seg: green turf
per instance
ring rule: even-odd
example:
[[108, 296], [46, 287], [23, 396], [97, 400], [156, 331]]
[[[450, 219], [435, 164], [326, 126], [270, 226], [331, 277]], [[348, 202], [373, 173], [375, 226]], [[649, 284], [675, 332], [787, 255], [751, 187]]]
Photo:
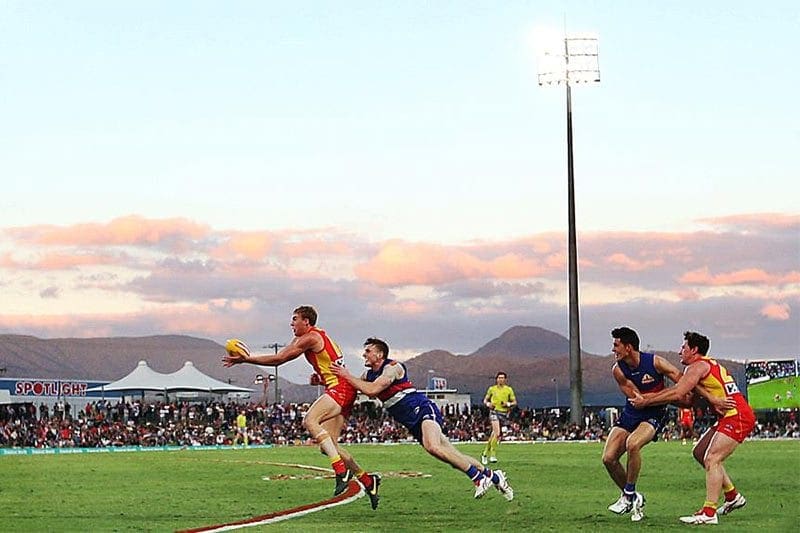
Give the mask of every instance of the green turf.
[[[646, 517], [640, 524], [631, 523], [628, 516], [613, 516], [605, 507], [619, 496], [600, 461], [601, 443], [500, 444], [500, 467], [507, 471], [517, 497], [509, 504], [493, 489], [483, 500], [473, 500], [473, 486], [464, 475], [427, 456], [418, 445], [347, 447], [365, 467], [384, 473], [381, 507], [373, 513], [367, 499], [269, 526], [248, 528], [241, 531], [312, 531], [341, 532], [364, 531], [583, 531], [686, 530], [676, 517], [694, 512], [704, 500], [704, 472], [691, 458], [691, 447], [675, 442], [649, 444], [644, 451], [644, 465], [638, 487], [647, 496]], [[209, 451], [172, 451], [66, 455], [0, 456], [0, 531], [167, 531], [223, 523], [323, 500], [331, 496], [332, 479], [262, 480], [264, 476], [287, 474], [304, 477], [312, 472], [266, 464], [271, 461], [326, 466], [326, 459], [313, 447], [287, 447], [283, 448]], [[797, 531], [800, 520], [800, 441], [757, 441], [744, 443], [728, 461], [728, 470], [748, 500], [748, 506], [722, 518], [717, 531]], [[480, 444], [460, 445], [462, 451], [478, 456]], [[398, 472], [424, 472], [432, 477], [399, 477]]]

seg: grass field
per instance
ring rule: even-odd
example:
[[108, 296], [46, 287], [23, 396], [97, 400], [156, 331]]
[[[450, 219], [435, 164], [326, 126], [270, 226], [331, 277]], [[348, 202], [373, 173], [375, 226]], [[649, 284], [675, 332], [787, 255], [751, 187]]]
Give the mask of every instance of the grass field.
[[[601, 465], [601, 443], [502, 444], [497, 466], [506, 470], [517, 497], [510, 504], [494, 489], [481, 500], [473, 500], [473, 487], [464, 475], [427, 456], [418, 445], [347, 447], [364, 466], [384, 474], [381, 506], [373, 512], [366, 497], [346, 505], [271, 525], [241, 530], [354, 532], [359, 531], [580, 531], [687, 530], [677, 517], [694, 512], [704, 500], [704, 472], [691, 458], [690, 447], [673, 441], [648, 444], [638, 487], [647, 497], [646, 518], [636, 525], [628, 517], [612, 515], [605, 508], [620, 495]], [[325, 458], [313, 447], [193, 451], [168, 451], [64, 455], [0, 456], [0, 531], [171, 531], [235, 521], [330, 498], [334, 481], [315, 478], [313, 472], [268, 464], [275, 462], [327, 466]], [[748, 506], [720, 519], [719, 531], [800, 531], [800, 441], [755, 441], [744, 443], [728, 461], [728, 470], [748, 500]], [[479, 444], [459, 445], [464, 452], [477, 456], [482, 448]], [[404, 477], [400, 472], [421, 472], [431, 477]], [[263, 480], [287, 474], [300, 478]]]

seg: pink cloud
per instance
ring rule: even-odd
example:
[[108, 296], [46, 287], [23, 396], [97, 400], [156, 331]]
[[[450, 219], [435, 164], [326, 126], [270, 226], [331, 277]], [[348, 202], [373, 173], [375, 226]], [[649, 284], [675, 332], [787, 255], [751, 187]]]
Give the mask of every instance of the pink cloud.
[[679, 299], [683, 301], [693, 301], [698, 300], [702, 297], [700, 295], [697, 291], [690, 289], [679, 289], [674, 292]]
[[286, 242], [281, 245], [281, 252], [289, 257], [302, 257], [326, 255], [327, 256], [345, 256], [353, 254], [354, 250], [351, 244], [347, 242], [330, 240], [316, 239], [310, 239], [297, 242]]
[[0, 268], [18, 268], [18, 262], [14, 260], [12, 254], [9, 252], [0, 254]]
[[30, 265], [31, 268], [46, 270], [61, 270], [78, 268], [82, 266], [103, 265], [112, 265], [121, 263], [120, 257], [107, 254], [81, 254], [77, 255], [57, 254], [47, 254], [40, 260]]
[[124, 262], [125, 256], [110, 254], [87, 254], [49, 253], [38, 258], [25, 261], [19, 261], [14, 259], [9, 253], [0, 258], [0, 267], [17, 269], [32, 270], [54, 271], [59, 270], [73, 270], [84, 266], [105, 265], [118, 265]]
[[546, 257], [544, 263], [548, 268], [552, 270], [565, 268], [565, 265], [567, 265], [567, 253], [563, 252], [561, 253], [551, 254]]
[[[454, 245], [396, 240], [374, 243], [334, 229], [262, 231], [208, 230], [204, 226], [181, 220], [149, 220], [139, 217], [126, 217], [107, 224], [85, 224], [59, 228], [37, 226], [0, 231], [16, 240], [0, 254], [1, 283], [35, 299], [35, 305], [71, 303], [93, 315], [76, 322], [67, 318], [37, 327], [15, 329], [43, 331], [44, 326], [62, 335], [126, 331], [193, 332], [204, 335], [220, 334], [252, 319], [254, 332], [260, 328], [258, 310], [263, 302], [328, 299], [358, 310], [379, 308], [388, 317], [424, 322], [441, 308], [456, 307], [461, 317], [502, 316], [501, 309], [547, 300], [543, 295], [556, 296], [567, 269], [565, 235], [550, 233], [503, 241], [475, 241]], [[754, 231], [761, 218], [744, 216], [730, 221], [751, 225], [741, 234], [726, 230], [680, 233], [624, 232], [593, 232], [579, 235], [580, 281], [605, 290], [646, 289], [650, 303], [728, 309], [722, 302], [735, 292], [748, 295], [747, 317], [756, 322], [760, 314], [779, 320], [794, 308], [800, 276], [797, 265], [797, 237], [793, 230]], [[148, 313], [104, 316], [102, 303], [84, 310], [80, 292], [89, 289], [103, 289], [117, 294], [124, 292], [146, 303]], [[430, 291], [403, 291], [400, 297], [393, 288], [416, 285], [430, 286], [438, 298], [430, 299]], [[58, 270], [63, 293], [57, 292], [46, 272]], [[792, 318], [774, 325], [792, 325]], [[95, 268], [106, 264], [125, 268]], [[520, 316], [532, 314], [528, 308]], [[722, 290], [703, 290], [722, 286]]]
[[761, 269], [753, 268], [726, 273], [712, 274], [709, 271], [707, 266], [703, 268], [688, 272], [679, 277], [678, 281], [685, 284], [713, 286], [743, 285], [747, 284], [758, 285], [781, 285], [800, 281], [800, 272], [794, 271], [788, 273], [784, 275], [770, 274]]
[[389, 303], [383, 303], [377, 307], [376, 311], [380, 313], [386, 313], [403, 315], [408, 316], [417, 316], [432, 312], [430, 308], [422, 302], [411, 300], [402, 300]]
[[274, 239], [271, 234], [264, 232], [232, 232], [227, 240], [221, 245], [210, 250], [209, 255], [214, 258], [222, 260], [240, 256], [253, 260], [260, 260], [267, 256], [274, 244]]
[[87, 315], [71, 315], [0, 315], [0, 324], [5, 329], [11, 331], [36, 331], [39, 336], [44, 334], [52, 336], [65, 335], [70, 335], [70, 332], [80, 331], [81, 336], [105, 336], [111, 332], [111, 328], [98, 328], [94, 325], [90, 326], [91, 316]]
[[521, 279], [535, 277], [543, 272], [539, 262], [531, 258], [523, 257], [517, 254], [506, 254], [488, 262], [486, 271], [492, 278], [505, 279]]
[[481, 248], [461, 247], [452, 247], [423, 243], [408, 243], [396, 240], [384, 243], [376, 255], [368, 261], [355, 267], [355, 273], [361, 278], [385, 286], [420, 285], [438, 285], [460, 280], [488, 278], [523, 279], [537, 276], [544, 272], [538, 261], [512, 253], [507, 253], [493, 258], [485, 259], [477, 255]]
[[235, 232], [219, 233], [221, 244], [209, 250], [209, 256], [222, 261], [243, 257], [255, 261], [263, 260], [268, 257], [283, 260], [298, 258], [326, 256], [346, 257], [355, 253], [353, 243], [331, 231], [328, 238], [319, 237], [317, 232], [301, 231], [289, 233], [285, 232], [267, 232], [263, 231], [245, 232]]
[[785, 321], [790, 319], [790, 315], [791, 309], [789, 305], [785, 303], [778, 303], [772, 302], [763, 306], [760, 312], [762, 316], [774, 320]]
[[254, 314], [249, 315], [238, 312], [226, 313], [221, 310], [216, 309], [214, 305], [199, 304], [188, 306], [171, 306], [167, 309], [160, 310], [156, 317], [160, 326], [169, 332], [189, 331], [194, 332], [200, 331], [213, 336], [225, 336], [234, 331], [240, 331], [246, 328], [256, 328], [260, 317]]
[[444, 246], [429, 244], [413, 244], [400, 241], [389, 241], [383, 245], [375, 257], [366, 262], [355, 267], [356, 275], [366, 280], [385, 286], [394, 286], [445, 283], [453, 279], [463, 279], [477, 274], [479, 262], [467, 254], [461, 253], [448, 253]]
[[120, 335], [125, 331], [140, 330], [142, 334], [162, 333], [187, 334], [224, 337], [234, 331], [257, 331], [262, 325], [263, 318], [257, 314], [245, 312], [226, 312], [211, 304], [162, 306], [157, 309], [139, 312], [114, 314], [102, 313], [57, 315], [0, 315], [0, 328], [11, 331], [35, 331], [37, 336], [100, 337]]
[[115, 219], [108, 223], [88, 223], [62, 227], [58, 226], [35, 226], [10, 229], [6, 232], [18, 240], [45, 245], [67, 245], [76, 246], [99, 245], [134, 245], [143, 246], [166, 245], [171, 249], [182, 250], [188, 248], [188, 242], [200, 239], [208, 235], [209, 227], [182, 218], [164, 219], [147, 219], [135, 214]]
[[626, 271], [634, 272], [648, 270], [662, 266], [665, 262], [661, 259], [653, 259], [649, 260], [635, 259], [631, 258], [627, 255], [622, 253], [616, 253], [606, 258], [605, 263], [612, 266], [621, 268]]
[[730, 229], [753, 229], [782, 228], [786, 229], [796, 227], [800, 227], [800, 215], [777, 213], [755, 213], [751, 214], [741, 214], [717, 217], [699, 219], [698, 222], [705, 223], [714, 226], [722, 227]]

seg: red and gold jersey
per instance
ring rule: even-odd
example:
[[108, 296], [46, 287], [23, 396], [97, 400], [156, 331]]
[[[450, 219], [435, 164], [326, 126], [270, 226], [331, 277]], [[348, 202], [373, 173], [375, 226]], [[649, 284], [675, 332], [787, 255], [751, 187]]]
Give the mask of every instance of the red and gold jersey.
[[709, 365], [709, 372], [698, 382], [702, 386], [714, 396], [719, 398], [730, 397], [736, 401], [736, 407], [725, 412], [723, 416], [726, 417], [738, 414], [752, 414], [752, 409], [739, 389], [733, 377], [729, 375], [726, 369], [715, 360], [709, 357], [703, 357], [699, 360], [706, 361]]
[[312, 326], [311, 330], [316, 332], [322, 337], [324, 345], [322, 350], [318, 352], [307, 350], [304, 354], [306, 359], [312, 366], [321, 379], [326, 388], [330, 388], [347, 381], [340, 380], [331, 370], [333, 365], [340, 365], [343, 363], [341, 351], [337, 344], [328, 337], [324, 330]]
[[694, 421], [694, 416], [692, 408], [679, 408], [679, 415], [681, 424], [686, 425], [684, 426], [689, 426], [693, 425]]

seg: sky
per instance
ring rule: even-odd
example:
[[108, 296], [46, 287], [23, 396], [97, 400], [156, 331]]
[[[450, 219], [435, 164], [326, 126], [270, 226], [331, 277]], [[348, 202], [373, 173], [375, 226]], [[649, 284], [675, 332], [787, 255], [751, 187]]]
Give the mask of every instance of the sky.
[[800, 110], [795, 97], [800, 81], [800, 5], [791, 1], [559, 2], [497, 1], [321, 2], [49, 2], [4, 0], [0, 5], [0, 300], [0, 331], [50, 338], [184, 334], [217, 340], [239, 337], [255, 348], [292, 339], [288, 321], [296, 305], [314, 304], [324, 327], [354, 361], [368, 335], [386, 339], [399, 359], [433, 349], [469, 354], [514, 325], [540, 326], [568, 336], [566, 96], [564, 88], [537, 85], [537, 54], [544, 35], [591, 33], [599, 38], [600, 84], [572, 87], [572, 100], [582, 348], [590, 353], [610, 354], [610, 329], [625, 324], [639, 331], [643, 348], [678, 349], [687, 328], [709, 335], [712, 354], [730, 359], [800, 356]]

